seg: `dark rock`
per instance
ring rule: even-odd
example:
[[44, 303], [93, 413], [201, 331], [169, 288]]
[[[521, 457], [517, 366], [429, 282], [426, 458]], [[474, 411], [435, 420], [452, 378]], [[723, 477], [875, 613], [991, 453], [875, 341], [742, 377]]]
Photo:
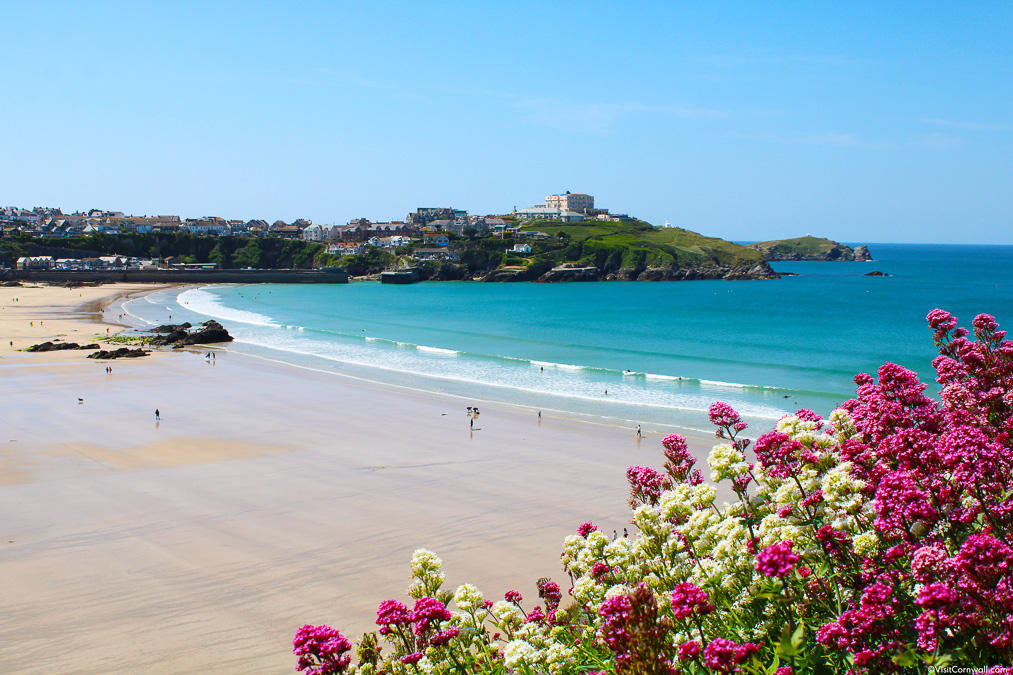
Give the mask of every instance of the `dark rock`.
[[861, 245], [854, 248], [854, 261], [871, 261], [872, 259], [871, 255], [866, 245]]
[[879, 277], [887, 277], [891, 275], [877, 270], [865, 274], [862, 276]]
[[102, 360], [107, 360], [121, 358], [133, 358], [146, 356], [147, 352], [140, 348], [132, 349], [127, 347], [123, 347], [113, 351], [99, 351], [91, 354], [86, 358]]
[[186, 330], [178, 329], [180, 330], [175, 330], [168, 334], [155, 337], [150, 340], [149, 343], [154, 346], [171, 345], [187, 337], [187, 333]]
[[172, 324], [167, 324], [159, 326], [150, 330], [150, 332], [159, 333], [172, 333], [180, 331], [185, 331], [192, 327], [192, 323], [187, 322], [178, 325]]
[[40, 344], [32, 345], [24, 350], [28, 352], [44, 352], [79, 349], [78, 343], [56, 343], [48, 341]]
[[[169, 333], [152, 338], [148, 343], [154, 346], [166, 346], [171, 345], [177, 347], [199, 344], [208, 344], [228, 342], [234, 339], [222, 325], [213, 320], [202, 323], [201, 328], [192, 332], [184, 331], [181, 326]], [[182, 324], [188, 326], [191, 324]]]

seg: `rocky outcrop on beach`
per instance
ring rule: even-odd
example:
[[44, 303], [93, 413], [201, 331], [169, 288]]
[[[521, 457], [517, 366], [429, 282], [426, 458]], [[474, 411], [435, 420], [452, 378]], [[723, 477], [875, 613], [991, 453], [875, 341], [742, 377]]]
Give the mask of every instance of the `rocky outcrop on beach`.
[[807, 236], [796, 239], [774, 240], [749, 244], [748, 247], [760, 252], [766, 261], [871, 261], [872, 257], [866, 245], [861, 245], [854, 248], [829, 239]]
[[91, 354], [86, 357], [90, 359], [107, 360], [121, 358], [134, 358], [148, 356], [147, 352], [140, 348], [131, 349], [127, 347], [123, 347], [116, 350], [110, 351], [102, 350]]
[[211, 344], [231, 341], [234, 339], [222, 325], [216, 321], [210, 320], [201, 324], [202, 328], [191, 332], [182, 326], [193, 327], [189, 324], [159, 326], [159, 328], [171, 328], [170, 332], [151, 339], [148, 343], [154, 346], [172, 346], [179, 347], [198, 344]]
[[45, 352], [69, 350], [77, 350], [100, 349], [100, 345], [96, 343], [82, 346], [76, 343], [58, 342], [52, 342], [48, 341], [40, 344], [32, 345], [24, 350], [28, 352]]
[[169, 334], [180, 331], [185, 331], [191, 328], [193, 324], [186, 322], [182, 324], [166, 324], [150, 329], [150, 332], [162, 334]]

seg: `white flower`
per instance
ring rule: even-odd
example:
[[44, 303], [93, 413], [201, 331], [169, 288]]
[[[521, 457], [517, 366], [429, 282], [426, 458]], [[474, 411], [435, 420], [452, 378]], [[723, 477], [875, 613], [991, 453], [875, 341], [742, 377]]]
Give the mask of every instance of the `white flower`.
[[492, 614], [504, 625], [517, 627], [523, 624], [526, 617], [517, 606], [512, 603], [505, 601], [499, 601], [494, 603], [491, 609]]
[[538, 650], [529, 643], [522, 640], [512, 640], [506, 644], [503, 651], [504, 655], [504, 663], [509, 668], [516, 668], [522, 665], [534, 665], [540, 660]]
[[744, 455], [738, 451], [730, 444], [720, 444], [713, 447], [708, 457], [708, 464], [712, 471], [712, 481], [717, 482], [726, 478], [733, 478], [745, 474], [749, 469], [748, 463], [744, 461]]
[[459, 586], [454, 595], [454, 602], [461, 611], [472, 613], [482, 605], [484, 598], [480, 590], [470, 584], [464, 584]]
[[866, 557], [878, 550], [879, 540], [877, 536], [874, 532], [864, 532], [853, 537], [853, 546], [856, 553], [861, 556]]

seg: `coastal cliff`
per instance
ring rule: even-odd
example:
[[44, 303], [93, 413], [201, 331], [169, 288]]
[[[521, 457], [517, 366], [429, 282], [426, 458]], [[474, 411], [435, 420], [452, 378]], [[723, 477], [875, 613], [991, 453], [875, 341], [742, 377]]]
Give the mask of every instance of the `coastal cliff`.
[[554, 267], [540, 274], [530, 268], [502, 268], [473, 278], [485, 282], [500, 282], [531, 281], [543, 283], [603, 281], [682, 281], [705, 280], [751, 280], [776, 279], [780, 276], [770, 268], [766, 261], [761, 261], [751, 265], [680, 266], [625, 268], [605, 270], [592, 266], [562, 266]]
[[844, 244], [824, 238], [808, 236], [792, 239], [773, 240], [749, 244], [747, 247], [760, 252], [766, 261], [871, 261], [872, 257], [867, 247], [862, 245], [852, 248]]

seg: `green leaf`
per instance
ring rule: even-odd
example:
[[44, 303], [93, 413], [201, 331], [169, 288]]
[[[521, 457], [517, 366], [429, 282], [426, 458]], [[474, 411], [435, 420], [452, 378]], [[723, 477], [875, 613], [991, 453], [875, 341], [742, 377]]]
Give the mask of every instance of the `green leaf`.
[[804, 641], [805, 631], [805, 624], [800, 624], [793, 634], [791, 638], [791, 644], [796, 650], [802, 645]]

